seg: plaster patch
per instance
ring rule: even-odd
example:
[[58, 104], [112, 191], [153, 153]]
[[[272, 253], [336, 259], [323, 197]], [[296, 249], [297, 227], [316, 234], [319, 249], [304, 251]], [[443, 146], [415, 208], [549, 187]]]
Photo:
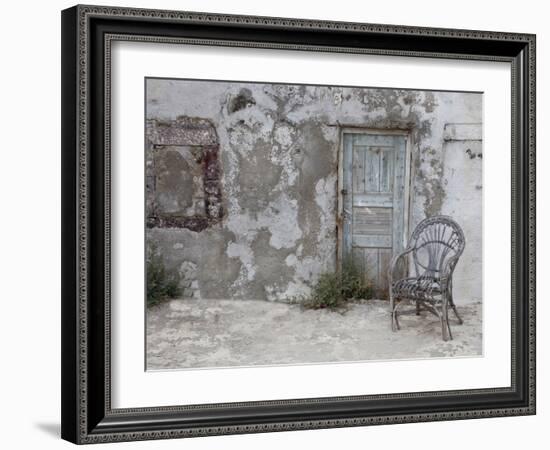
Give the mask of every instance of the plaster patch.
[[275, 128], [274, 135], [274, 139], [284, 148], [289, 147], [293, 142], [293, 132], [292, 128], [287, 125], [283, 124], [284, 125], [279, 125]]
[[254, 258], [253, 252], [249, 245], [241, 243], [230, 242], [227, 247], [227, 255], [231, 258], [238, 258], [242, 261], [241, 272], [244, 270], [246, 273], [246, 278], [250, 281], [254, 279], [255, 272], [255, 268], [253, 264]]

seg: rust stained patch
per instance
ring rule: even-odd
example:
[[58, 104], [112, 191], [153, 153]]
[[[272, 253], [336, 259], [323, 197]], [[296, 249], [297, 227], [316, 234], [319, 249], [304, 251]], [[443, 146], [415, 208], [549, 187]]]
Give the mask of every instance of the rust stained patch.
[[202, 160], [204, 175], [205, 211], [206, 215], [209, 220], [216, 221], [223, 217], [222, 197], [221, 186], [221, 169], [218, 156], [219, 154], [219, 145], [211, 145], [203, 147], [203, 158]]
[[175, 121], [167, 121], [151, 120], [147, 121], [147, 136], [150, 142], [154, 145], [160, 145], [167, 146], [171, 145], [178, 146], [192, 146], [213, 145], [218, 144], [218, 137], [214, 126], [210, 120], [202, 118], [184, 116], [180, 116]]
[[[204, 210], [191, 212], [181, 211], [174, 213], [162, 210], [157, 203], [148, 207], [147, 228], [186, 228], [195, 232], [199, 232], [219, 222], [223, 217], [221, 178], [221, 167], [219, 157], [219, 143], [215, 127], [210, 120], [201, 118], [181, 116], [174, 121], [164, 122], [153, 120], [147, 122], [148, 153], [154, 148], [192, 147], [201, 175], [202, 183], [201, 196], [204, 200]], [[152, 190], [153, 197], [157, 183], [148, 183], [147, 189]], [[151, 168], [147, 167], [147, 176], [157, 176]], [[170, 182], [178, 185], [178, 181], [172, 174]], [[195, 182], [200, 182], [198, 178]]]
[[147, 220], [147, 224], [148, 228], [186, 228], [192, 231], [200, 232], [209, 227], [213, 223], [208, 218], [199, 216], [187, 217], [164, 215], [156, 215], [158, 216], [150, 215]]

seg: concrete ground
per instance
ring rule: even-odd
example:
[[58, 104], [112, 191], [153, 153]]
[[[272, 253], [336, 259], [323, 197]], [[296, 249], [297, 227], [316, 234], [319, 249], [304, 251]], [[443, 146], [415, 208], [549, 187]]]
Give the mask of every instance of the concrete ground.
[[454, 340], [445, 342], [441, 338], [441, 329], [437, 318], [424, 310], [419, 317], [413, 314], [400, 316], [401, 331], [391, 332], [388, 302], [375, 300], [352, 304], [348, 310], [342, 313], [326, 310], [306, 310], [297, 305], [259, 301], [227, 300], [186, 300], [171, 300], [147, 311], [147, 368], [151, 370], [262, 365], [296, 364], [330, 362], [465, 356], [481, 356], [482, 350], [481, 303], [457, 306], [465, 324], [459, 325], [452, 314], [451, 328]]

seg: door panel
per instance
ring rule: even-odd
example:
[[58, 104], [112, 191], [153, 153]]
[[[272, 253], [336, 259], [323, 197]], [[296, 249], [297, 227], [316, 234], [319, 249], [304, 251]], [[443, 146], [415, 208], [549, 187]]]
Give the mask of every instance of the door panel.
[[371, 248], [378, 248], [376, 249], [385, 248], [392, 248], [392, 235], [381, 236], [353, 234], [352, 241], [352, 247]]
[[354, 235], [392, 235], [392, 208], [384, 207], [353, 207], [353, 231]]
[[404, 192], [406, 148], [406, 136], [363, 134], [344, 134], [343, 175], [343, 257], [345, 261], [351, 257], [355, 264], [373, 284], [379, 297], [387, 296], [387, 271], [392, 255], [403, 249], [403, 237], [405, 206]]
[[379, 153], [375, 150], [379, 150], [379, 149], [367, 147], [368, 146], [360, 146], [360, 147], [354, 145], [354, 151], [356, 148], [360, 148], [362, 153], [367, 161], [366, 166], [365, 176], [366, 180], [366, 192], [380, 192], [379, 185], [379, 177], [380, 173], [379, 168], [380, 162]]
[[355, 147], [353, 151], [353, 170], [354, 172], [352, 177], [353, 183], [353, 193], [365, 193], [365, 154], [360, 147]]
[[371, 193], [369, 194], [353, 194], [353, 203], [355, 207], [359, 207], [363, 206], [374, 207], [379, 206], [392, 208], [394, 199], [393, 194], [387, 193]]
[[366, 278], [371, 281], [378, 283], [379, 271], [378, 272], [379, 258], [379, 250], [376, 248], [370, 248], [366, 247], [361, 249], [364, 255], [364, 270]]

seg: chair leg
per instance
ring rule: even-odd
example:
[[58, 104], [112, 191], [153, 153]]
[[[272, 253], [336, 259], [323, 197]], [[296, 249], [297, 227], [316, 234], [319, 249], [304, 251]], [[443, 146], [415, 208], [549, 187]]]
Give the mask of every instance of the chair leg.
[[400, 330], [400, 325], [398, 319], [397, 310], [394, 310], [392, 314], [392, 323], [394, 328], [392, 328], [394, 332]]
[[394, 332], [400, 329], [399, 323], [397, 317], [396, 305], [394, 296], [390, 288], [390, 299], [391, 319], [391, 328]]
[[391, 320], [391, 327], [392, 331], [396, 331], [402, 329], [399, 325], [399, 321], [397, 318], [397, 306], [400, 304], [395, 302], [396, 298], [394, 297], [392, 289], [390, 283], [390, 298]]
[[453, 339], [451, 330], [449, 322], [448, 313], [449, 299], [443, 298], [441, 313], [440, 318], [442, 330], [442, 337], [444, 341], [452, 340]]
[[447, 323], [446, 323], [444, 315], [441, 315], [440, 320], [442, 336], [443, 341], [448, 341], [448, 334], [447, 336], [448, 330]]
[[449, 304], [453, 310], [456, 317], [460, 325], [464, 324], [463, 323], [463, 320], [459, 314], [457, 310], [456, 306], [454, 303], [453, 295], [452, 290], [452, 279], [451, 281], [449, 297]]
[[416, 314], [417, 316], [420, 315], [420, 304], [417, 300], [416, 305]]
[[453, 340], [453, 338], [449, 321], [448, 314], [448, 307], [446, 310], [445, 316], [445, 320], [447, 327], [448, 332], [448, 336], [450, 340]]
[[397, 331], [401, 329], [401, 326], [399, 324], [399, 320], [397, 318], [397, 311], [394, 311], [393, 314], [392, 320], [395, 325], [395, 329], [392, 331]]
[[461, 326], [463, 324], [463, 320], [459, 314], [456, 307], [453, 302], [452, 306], [451, 306], [458, 321]]

